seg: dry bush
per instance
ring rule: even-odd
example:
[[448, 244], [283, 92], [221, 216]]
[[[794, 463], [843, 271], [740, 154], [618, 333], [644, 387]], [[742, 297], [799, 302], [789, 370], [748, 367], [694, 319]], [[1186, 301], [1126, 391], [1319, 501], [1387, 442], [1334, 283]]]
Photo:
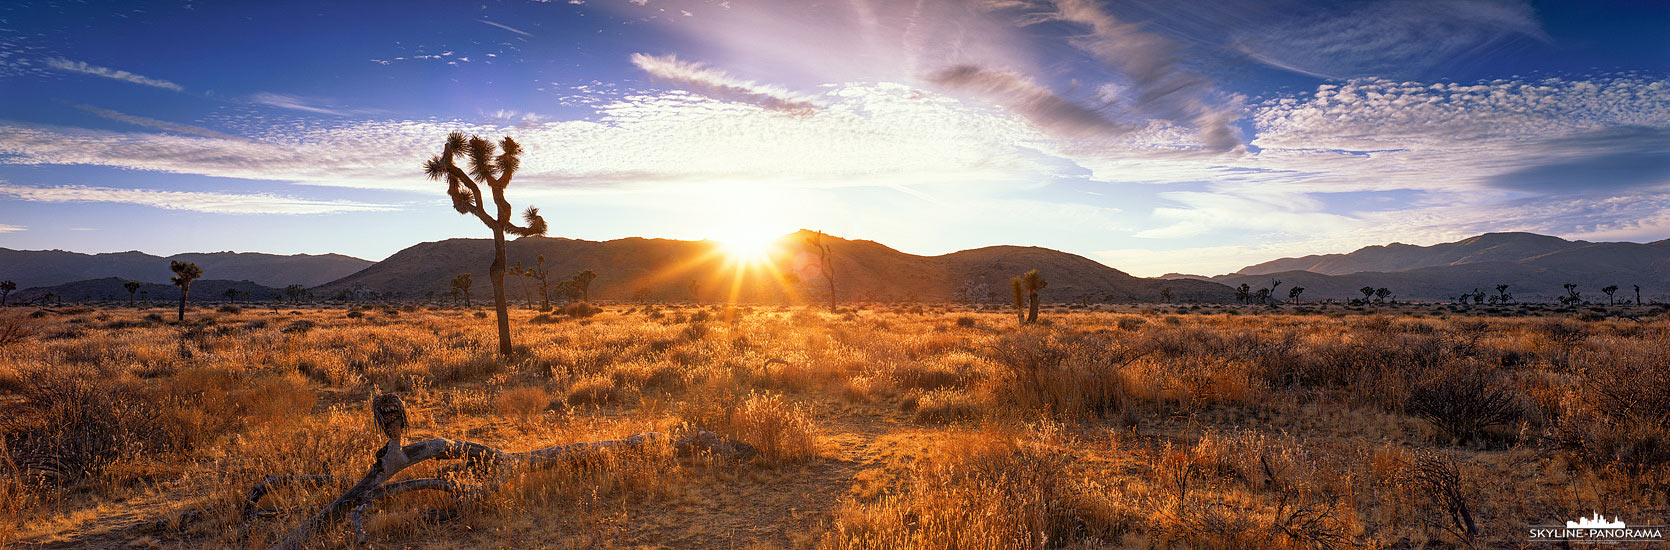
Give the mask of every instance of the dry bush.
[[585, 302], [574, 302], [559, 308], [559, 312], [570, 317], [579, 318], [586, 318], [603, 312], [602, 308], [590, 304]]
[[817, 455], [817, 428], [805, 406], [788, 401], [781, 394], [751, 391], [745, 396], [707, 397], [685, 404], [679, 414], [689, 424], [753, 446], [768, 460], [780, 462], [798, 462], [811, 459]]
[[496, 399], [496, 410], [502, 415], [526, 420], [539, 414], [551, 404], [551, 396], [544, 389], [527, 386], [522, 386], [502, 391]]
[[22, 373], [17, 392], [24, 401], [23, 414], [14, 414], [3, 420], [5, 446], [11, 463], [25, 480], [61, 486], [96, 477], [111, 463], [145, 454], [172, 450], [181, 441], [189, 440], [185, 434], [172, 431], [157, 404], [128, 387], [102, 379], [71, 372], [38, 370]]
[[926, 422], [948, 422], [979, 417], [983, 404], [976, 398], [963, 391], [951, 389], [937, 389], [924, 392], [920, 390], [913, 390], [905, 395], [901, 405], [905, 411], [914, 411], [916, 420]]
[[1091, 418], [1125, 411], [1129, 406], [1129, 389], [1123, 373], [1124, 368], [1143, 354], [1100, 337], [1034, 327], [1018, 330], [998, 338], [993, 347], [993, 360], [1003, 368], [1003, 375], [991, 382], [995, 384], [994, 392], [1004, 397], [1003, 401], [1064, 418]]
[[1036, 549], [1090, 545], [1094, 541], [1117, 540], [1120, 522], [1108, 519], [1103, 508], [1091, 503], [1097, 498], [1077, 486], [1067, 455], [1058, 451], [1013, 444], [1013, 440], [963, 436], [944, 443], [932, 459], [922, 461], [913, 468], [900, 494], [885, 495], [873, 502], [846, 499], [835, 513], [834, 525], [819, 544], [819, 549]]
[[0, 314], [0, 346], [7, 346], [21, 342], [33, 336], [36, 332], [35, 326], [23, 315]]
[[615, 382], [611, 377], [600, 375], [588, 375], [575, 380], [568, 388], [565, 399], [568, 404], [576, 406], [591, 405], [600, 405], [610, 403], [620, 399], [621, 393]]
[[1411, 391], [1407, 408], [1408, 412], [1431, 423], [1444, 437], [1463, 443], [1470, 442], [1483, 435], [1487, 428], [1508, 425], [1519, 420], [1523, 415], [1519, 397], [1511, 386], [1502, 382], [1492, 371], [1475, 364], [1465, 364], [1426, 375], [1423, 381]]

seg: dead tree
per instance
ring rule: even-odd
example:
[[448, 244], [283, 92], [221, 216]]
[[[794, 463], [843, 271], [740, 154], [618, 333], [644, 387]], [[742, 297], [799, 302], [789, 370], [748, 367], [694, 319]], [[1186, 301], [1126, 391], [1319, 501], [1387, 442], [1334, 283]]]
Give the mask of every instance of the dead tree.
[[[467, 139], [458, 131], [447, 136], [442, 153], [425, 162], [425, 175], [434, 180], [445, 180], [456, 211], [462, 214], [473, 214], [492, 230], [494, 243], [494, 259], [489, 272], [494, 294], [500, 356], [510, 356], [512, 352], [504, 279], [507, 269], [505, 233], [520, 237], [544, 235], [548, 226], [536, 207], [529, 206], [523, 214], [525, 226], [518, 226], [511, 220], [512, 207], [503, 195], [519, 165], [521, 146], [509, 137], [504, 138], [499, 144], [474, 136]], [[469, 174], [454, 165], [454, 157], [461, 153], [469, 157]], [[487, 184], [491, 191], [494, 213], [489, 215], [486, 198], [477, 181]]]
[[804, 235], [804, 243], [818, 256], [820, 271], [828, 286], [829, 308], [831, 312], [837, 311], [837, 302], [834, 270], [830, 256], [830, 248], [823, 240], [824, 234], [822, 230]]
[[[759, 454], [756, 448], [698, 429], [675, 438], [660, 432], [645, 432], [619, 439], [573, 443], [518, 453], [509, 453], [478, 443], [437, 438], [407, 444], [402, 441], [409, 424], [403, 401], [395, 394], [380, 394], [371, 401], [373, 423], [387, 438], [387, 443], [375, 452], [375, 462], [359, 481], [272, 546], [272, 550], [304, 549], [311, 538], [346, 519], [353, 525], [357, 541], [364, 542], [363, 516], [376, 502], [395, 495], [417, 491], [443, 491], [460, 500], [476, 499], [491, 493], [514, 471], [538, 470], [573, 463], [605, 453], [643, 449], [653, 444], [670, 443], [676, 457], [715, 457], [727, 459], [746, 459]], [[259, 502], [274, 488], [284, 485], [324, 485], [336, 480], [335, 475], [291, 474], [266, 477], [249, 492], [242, 511], [245, 519], [276, 516], [278, 511], [258, 508]], [[425, 460], [458, 460], [462, 462], [440, 468], [439, 477], [390, 482], [400, 472]]]

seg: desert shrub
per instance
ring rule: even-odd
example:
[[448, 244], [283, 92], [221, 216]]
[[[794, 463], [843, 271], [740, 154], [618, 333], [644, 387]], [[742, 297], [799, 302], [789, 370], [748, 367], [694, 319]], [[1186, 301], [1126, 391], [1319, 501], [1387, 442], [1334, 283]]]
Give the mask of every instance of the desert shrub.
[[568, 388], [565, 399], [569, 405], [599, 405], [614, 402], [620, 398], [621, 393], [615, 382], [611, 377], [600, 375], [590, 375], [575, 380]]
[[243, 312], [243, 308], [233, 305], [224, 305], [219, 307], [216, 311], [221, 313], [232, 314], [238, 314]]
[[937, 389], [925, 392], [915, 391], [907, 393], [902, 404], [907, 410], [914, 410], [916, 420], [926, 422], [947, 422], [978, 417], [981, 405], [977, 399], [965, 392], [948, 389]]
[[544, 389], [528, 386], [522, 386], [502, 391], [496, 399], [496, 408], [501, 415], [527, 419], [537, 415], [551, 404], [551, 397]]
[[1121, 411], [1125, 407], [1129, 392], [1123, 377], [1123, 368], [1142, 354], [1099, 336], [1079, 334], [1039, 327], [1031, 327], [1004, 335], [992, 347], [992, 359], [1002, 367], [1000, 379], [994, 381], [998, 393], [1007, 394], [1008, 401], [1029, 409], [1040, 409], [1045, 413], [1069, 418], [1104, 415]]
[[316, 327], [318, 325], [314, 321], [303, 319], [289, 322], [281, 331], [290, 334], [305, 334]]
[[923, 549], [947, 548], [986, 549], [1098, 547], [1117, 541], [1119, 521], [1112, 521], [1075, 486], [1067, 457], [1062, 453], [1027, 447], [959, 439], [956, 443], [974, 448], [942, 451], [936, 459], [921, 462], [913, 469], [901, 494], [884, 496], [872, 503], [845, 499], [835, 514], [834, 526], [819, 543], [820, 550]]
[[482, 311], [476, 311], [471, 315], [475, 318], [480, 319], [485, 319], [488, 315]]
[[967, 316], [959, 316], [955, 321], [956, 326], [963, 328], [974, 328], [978, 326], [978, 324], [975, 318]]
[[585, 318], [590, 317], [602, 312], [602, 308], [593, 305], [586, 302], [572, 302], [560, 308], [560, 313], [567, 316], [577, 318]]
[[21, 315], [0, 315], [0, 346], [5, 346], [21, 342], [28, 339], [36, 333], [36, 329], [32, 323]]
[[533, 324], [553, 324], [562, 322], [560, 318], [545, 313], [541, 313], [531, 318], [529, 322]]
[[60, 371], [32, 371], [24, 374], [15, 389], [24, 401], [25, 414], [13, 414], [0, 421], [10, 462], [27, 478], [60, 485], [99, 475], [105, 467], [117, 461], [146, 453], [171, 450], [178, 434], [168, 433], [157, 405], [139, 393], [98, 378]]
[[158, 313], [149, 313], [143, 317], [144, 320], [149, 322], [156, 323], [160, 323], [165, 321], [164, 317]]
[[1475, 365], [1462, 365], [1428, 377], [1411, 390], [1406, 411], [1429, 422], [1443, 435], [1463, 443], [1469, 442], [1481, 436], [1487, 428], [1507, 425], [1520, 419], [1523, 414], [1522, 404], [1516, 392], [1492, 373]]
[[1121, 330], [1128, 331], [1134, 331], [1146, 324], [1147, 320], [1139, 317], [1121, 317], [1117, 323], [1117, 327]]
[[679, 413], [687, 423], [754, 446], [767, 460], [779, 462], [798, 462], [812, 458], [816, 453], [816, 427], [806, 407], [789, 401], [777, 393], [751, 391], [745, 396], [708, 397], [685, 405]]
[[365, 317], [365, 313], [358, 309], [347, 312], [346, 317], [350, 319], [359, 319]]

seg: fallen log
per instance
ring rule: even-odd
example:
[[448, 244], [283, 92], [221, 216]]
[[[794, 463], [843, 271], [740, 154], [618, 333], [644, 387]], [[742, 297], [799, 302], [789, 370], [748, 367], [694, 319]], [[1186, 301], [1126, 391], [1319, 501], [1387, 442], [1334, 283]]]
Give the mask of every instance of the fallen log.
[[[373, 420], [388, 438], [387, 444], [375, 452], [375, 462], [358, 482], [296, 528], [271, 548], [275, 550], [301, 549], [309, 539], [345, 519], [349, 519], [355, 528], [356, 540], [363, 542], [363, 514], [378, 500], [399, 494], [417, 491], [434, 490], [449, 493], [462, 500], [476, 498], [496, 490], [505, 473], [516, 470], [534, 471], [611, 452], [642, 449], [651, 444], [670, 442], [676, 456], [683, 458], [706, 456], [743, 460], [758, 454], [754, 447], [704, 430], [695, 430], [673, 439], [661, 432], [646, 432], [611, 440], [572, 443], [517, 453], [508, 453], [477, 443], [437, 438], [406, 444], [401, 443], [408, 424], [403, 401], [394, 394], [381, 394], [372, 401]], [[276, 515], [277, 511], [258, 509], [259, 501], [279, 485], [328, 484], [337, 478], [329, 475], [290, 474], [267, 476], [250, 491], [243, 509], [245, 518]], [[442, 468], [440, 475], [465, 474], [479, 479], [474, 485], [439, 477], [390, 482], [402, 470], [427, 460], [458, 460], [462, 462]]]

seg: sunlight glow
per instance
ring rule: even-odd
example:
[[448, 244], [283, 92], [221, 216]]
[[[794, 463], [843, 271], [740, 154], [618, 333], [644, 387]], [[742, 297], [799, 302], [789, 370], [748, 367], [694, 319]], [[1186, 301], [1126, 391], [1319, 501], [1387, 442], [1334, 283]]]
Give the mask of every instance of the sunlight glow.
[[753, 264], [767, 261], [777, 240], [795, 229], [792, 222], [784, 219], [786, 215], [786, 200], [780, 190], [767, 186], [751, 184], [725, 183], [707, 188], [711, 206], [703, 211], [717, 214], [712, 221], [713, 225], [706, 231], [706, 237], [720, 244], [720, 248], [727, 258], [739, 264]]

